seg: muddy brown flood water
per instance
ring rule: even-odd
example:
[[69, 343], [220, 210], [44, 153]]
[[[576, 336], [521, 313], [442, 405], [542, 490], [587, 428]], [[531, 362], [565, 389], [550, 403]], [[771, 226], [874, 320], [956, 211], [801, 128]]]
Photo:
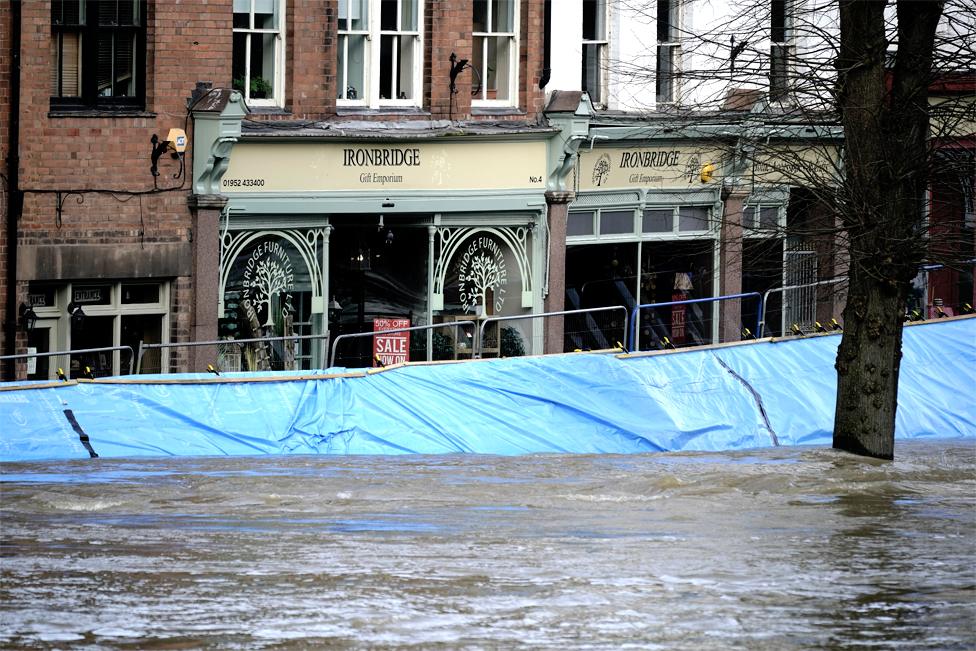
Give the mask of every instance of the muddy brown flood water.
[[620, 456], [551, 455], [515, 457], [474, 456], [180, 458], [0, 464], [0, 648], [145, 649], [377, 648], [760, 649], [858, 648], [969, 649], [976, 647], [976, 441], [899, 442], [894, 463], [863, 460], [823, 448], [782, 448], [730, 453], [675, 453]]

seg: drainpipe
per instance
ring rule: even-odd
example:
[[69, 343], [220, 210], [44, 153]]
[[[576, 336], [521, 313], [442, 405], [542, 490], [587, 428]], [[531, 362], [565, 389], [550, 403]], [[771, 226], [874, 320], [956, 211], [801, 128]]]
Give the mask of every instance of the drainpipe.
[[[16, 340], [18, 315], [17, 308], [18, 225], [23, 206], [23, 194], [19, 189], [19, 130], [20, 82], [21, 2], [13, 2], [9, 4], [11, 15], [11, 28], [10, 59], [11, 63], [9, 132], [9, 147], [7, 159], [8, 184], [7, 191], [7, 231], [6, 236], [8, 245], [7, 264], [7, 298], [5, 310], [6, 318], [4, 323], [5, 335], [4, 354], [11, 355], [16, 354]], [[15, 373], [15, 362], [11, 359], [2, 371], [2, 377], [13, 380]]]

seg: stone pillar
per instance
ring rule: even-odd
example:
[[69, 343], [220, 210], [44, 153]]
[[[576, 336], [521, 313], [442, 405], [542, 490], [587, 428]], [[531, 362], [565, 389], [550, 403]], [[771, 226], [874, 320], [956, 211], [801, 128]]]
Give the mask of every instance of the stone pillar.
[[[743, 239], [742, 216], [744, 203], [749, 193], [739, 190], [724, 190], [722, 195], [723, 201], [723, 212], [720, 235], [719, 288], [719, 295], [729, 295], [742, 293], [743, 256]], [[742, 318], [742, 309], [741, 300], [718, 301], [719, 327], [719, 342], [736, 341], [741, 340]]]
[[[193, 300], [191, 310], [190, 341], [212, 341], [217, 339], [218, 329], [219, 280], [220, 272], [220, 215], [228, 200], [224, 195], [201, 195], [190, 195], [188, 202], [192, 215], [191, 248], [192, 266]], [[190, 347], [188, 352], [189, 372], [204, 372], [208, 363], [212, 363], [215, 357], [215, 349], [208, 346]]]
[[[569, 205], [575, 198], [573, 191], [550, 191], [545, 194], [547, 203], [549, 243], [548, 293], [545, 298], [544, 311], [549, 312], [561, 311], [565, 309], [565, 272], [566, 250], [566, 231]], [[563, 353], [564, 343], [564, 325], [562, 317], [552, 317], [545, 319], [544, 353]]]

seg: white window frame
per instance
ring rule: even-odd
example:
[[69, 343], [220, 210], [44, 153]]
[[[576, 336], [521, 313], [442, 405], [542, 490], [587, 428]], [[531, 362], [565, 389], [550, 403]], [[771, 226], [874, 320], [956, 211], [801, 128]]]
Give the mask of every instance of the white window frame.
[[[337, 70], [337, 84], [338, 90], [337, 107], [358, 107], [376, 109], [385, 107], [408, 108], [421, 106], [423, 91], [422, 80], [424, 44], [424, 0], [413, 0], [412, 4], [416, 7], [416, 28], [411, 30], [399, 29], [402, 18], [402, 7], [405, 0], [384, 0], [398, 4], [396, 11], [398, 30], [381, 30], [381, 0], [363, 0], [368, 12], [367, 29], [346, 29], [344, 24], [349, 19], [342, 16], [356, 0], [339, 0], [338, 46], [341, 56], [337, 56], [336, 63], [343, 66], [343, 70]], [[398, 44], [402, 36], [413, 36], [413, 66], [411, 82], [414, 96], [406, 99], [390, 98], [380, 99], [381, 81], [380, 75], [382, 42], [384, 37], [393, 37]], [[353, 99], [348, 98], [349, 36], [360, 36], [365, 38], [363, 88], [357, 89], [357, 97]], [[391, 73], [395, 77], [399, 61], [399, 47], [395, 44], [393, 52], [393, 63]]]
[[[669, 203], [665, 204], [650, 204], [639, 206], [607, 206], [570, 208], [570, 214], [593, 213], [593, 233], [584, 235], [567, 235], [567, 242], [578, 244], [615, 241], [662, 240], [682, 240], [689, 239], [700, 240], [718, 237], [718, 229], [714, 218], [715, 208], [713, 204], [699, 203], [680, 204]], [[603, 212], [625, 212], [633, 210], [634, 216], [632, 231], [621, 233], [601, 233], [600, 229]], [[643, 223], [644, 213], [649, 210], [672, 211], [672, 230], [653, 232], [643, 232]], [[700, 208], [707, 211], [706, 228], [680, 230], [680, 215], [683, 208]]]
[[[668, 37], [665, 41], [657, 41], [656, 52], [655, 79], [655, 97], [657, 105], [673, 105], [678, 103], [679, 91], [679, 75], [681, 68], [682, 51], [681, 46], [681, 33], [684, 10], [684, 0], [669, 0], [669, 10]], [[669, 54], [670, 66], [667, 71], [669, 83], [669, 93], [663, 93], [661, 88], [662, 84], [661, 71], [661, 53], [666, 50]], [[658, 0], [657, 9], [661, 10], [661, 1]]]
[[[277, 7], [278, 23], [276, 29], [241, 28], [233, 27], [233, 33], [242, 33], [247, 35], [244, 57], [245, 73], [243, 94], [247, 104], [252, 107], [275, 107], [279, 108], [284, 106], [285, 82], [285, 71], [284, 54], [286, 50], [286, 0], [272, 0]], [[251, 98], [250, 93], [251, 71], [250, 67], [251, 49], [251, 42], [253, 35], [275, 34], [273, 50], [274, 61], [273, 66], [274, 81], [271, 98]], [[254, 5], [260, 0], [234, 0], [235, 4], [239, 2], [245, 2], [249, 4], [250, 17], [249, 24], [253, 26]]]
[[[610, 3], [606, 0], [587, 0], [596, 4], [598, 21], [595, 27], [597, 34], [595, 39], [586, 39], [585, 32], [582, 42], [583, 71], [586, 70], [587, 47], [596, 49], [596, 66], [598, 78], [597, 87], [598, 96], [596, 98], [590, 93], [590, 99], [596, 105], [604, 108], [607, 104], [607, 96], [608, 87], [606, 74], [609, 46], [609, 36], [608, 38], [610, 19], [609, 9]], [[581, 79], [583, 90], [588, 92], [585, 76]]]
[[471, 108], [516, 107], [519, 103], [519, 90], [518, 65], [520, 58], [520, 19], [521, 15], [520, 4], [521, 0], [509, 0], [509, 4], [512, 8], [512, 31], [491, 31], [493, 4], [493, 0], [486, 0], [487, 7], [486, 20], [486, 31], [472, 31], [472, 48], [476, 37], [483, 37], [481, 59], [483, 63], [488, 62], [488, 44], [490, 38], [508, 38], [510, 55], [508, 72], [509, 86], [506, 99], [488, 99], [487, 70], [479, 70], [481, 77], [480, 97], [472, 96]]
[[[160, 316], [161, 320], [160, 343], [169, 343], [171, 322], [170, 305], [172, 286], [166, 280], [136, 278], [120, 280], [105, 280], [93, 279], [76, 281], [54, 287], [54, 305], [33, 308], [39, 320], [45, 321], [44, 327], [51, 327], [51, 349], [68, 351], [72, 348], [71, 335], [71, 318], [66, 309], [73, 299], [76, 286], [109, 285], [109, 299], [107, 304], [80, 304], [86, 317], [112, 317], [112, 346], [121, 346], [121, 320], [123, 316], [138, 315]], [[145, 284], [159, 286], [159, 300], [154, 303], [122, 303], [122, 285]], [[112, 366], [114, 374], [123, 374], [121, 351], [112, 351]], [[161, 349], [161, 364], [167, 369], [169, 349]], [[49, 367], [49, 379], [54, 379], [58, 364], [53, 362]], [[133, 356], [138, 356], [138, 350], [133, 350]], [[54, 358], [64, 363], [61, 357]]]
[[[786, 206], [780, 203], [757, 202], [743, 204], [742, 219], [743, 236], [748, 238], [775, 237], [782, 237], [785, 224]], [[761, 214], [762, 210], [776, 210], [776, 223], [772, 226], [762, 226], [761, 221]], [[746, 224], [746, 215], [750, 210], [754, 216], [750, 223]]]

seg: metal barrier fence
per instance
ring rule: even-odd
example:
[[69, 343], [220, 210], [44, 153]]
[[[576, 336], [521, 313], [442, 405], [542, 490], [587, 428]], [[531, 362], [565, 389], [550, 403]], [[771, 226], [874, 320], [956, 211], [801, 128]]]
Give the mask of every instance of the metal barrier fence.
[[[334, 367], [339, 341], [355, 338], [370, 337], [378, 335], [383, 335], [407, 332], [424, 331], [446, 328], [451, 327], [455, 329], [455, 338], [454, 349], [457, 350], [457, 327], [472, 325], [472, 335], [474, 334], [475, 324], [474, 320], [457, 320], [434, 324], [365, 332], [341, 334], [333, 340], [329, 366]], [[407, 353], [407, 360], [409, 360], [409, 350]]]
[[[783, 318], [786, 319], [787, 307], [788, 303], [785, 298], [785, 292], [796, 291], [802, 291], [814, 288], [814, 287], [839, 283], [847, 280], [846, 276], [836, 278], [798, 285], [787, 286], [769, 289], [763, 294], [760, 306], [760, 317], [756, 332], [756, 336], [761, 338], [765, 336], [766, 316], [766, 311], [769, 304], [769, 298], [771, 294], [782, 292], [784, 293], [784, 304], [782, 310]], [[786, 325], [784, 322], [782, 330], [786, 331]]]
[[[122, 365], [121, 353], [128, 350], [128, 375], [133, 373], [134, 354], [132, 346], [117, 346], [19, 354], [14, 355], [0, 356], [0, 362], [7, 361], [38, 359], [38, 361], [59, 357], [67, 357], [67, 363], [56, 364], [43, 370], [37, 369], [32, 375], [43, 373], [46, 379], [53, 379], [57, 377], [54, 369], [60, 369], [64, 370], [66, 378], [89, 376], [84, 369], [89, 368], [92, 377], [102, 377], [114, 374], [116, 352], [118, 355], [118, 365], [121, 371]], [[80, 356], [76, 373], [71, 360]], [[112, 362], [103, 357], [105, 353], [112, 353]]]
[[[695, 305], [706, 303], [714, 303], [754, 297], [760, 301], [757, 312], [757, 331], [760, 316], [762, 312], [762, 297], [757, 291], [737, 294], [648, 304], [637, 305], [633, 308], [631, 316], [631, 335], [628, 348], [633, 351], [639, 350], [640, 343], [639, 338], [640, 314], [642, 310], [654, 310], [658, 308]], [[709, 325], [708, 334], [704, 333], [704, 321], [712, 322], [712, 318], [698, 317], [699, 318], [681, 322], [680, 327], [694, 333], [697, 340], [693, 345], [701, 345], [712, 342], [711, 325]], [[675, 341], [673, 328], [677, 324], [664, 322], [657, 318], [650, 325], [660, 342], [667, 339], [673, 343], [680, 343]]]
[[[499, 326], [493, 334], [494, 340], [485, 337], [490, 325], [502, 322], [564, 317], [564, 352], [579, 349], [609, 349], [626, 339], [628, 328], [627, 307], [619, 305], [608, 306], [532, 314], [491, 317], [481, 320], [478, 331], [476, 357], [484, 357], [486, 350], [503, 357], [525, 354], [524, 348], [519, 354], [517, 345], [509, 345], [506, 352], [506, 336], [505, 329]], [[598, 313], [612, 314], [622, 312], [622, 319], [618, 326], [611, 318], [609, 327], [601, 327], [592, 316]], [[581, 321], [577, 326], [565, 328], [565, 317], [580, 317]], [[615, 339], [610, 332], [620, 327], [620, 337]], [[496, 344], [486, 346], [486, 342]]]
[[[162, 351], [177, 348], [195, 348], [209, 346], [215, 347], [214, 366], [217, 371], [283, 370], [303, 367], [302, 359], [311, 359], [312, 355], [302, 355], [297, 346], [291, 347], [285, 344], [310, 340], [327, 340], [330, 335], [327, 333], [315, 335], [299, 335], [238, 339], [228, 339], [197, 342], [139, 343], [136, 366], [136, 374], [141, 374], [144, 370], [144, 362], [147, 351], [158, 350]], [[158, 372], [164, 372], [160, 358]], [[324, 359], [324, 349], [321, 357]], [[275, 346], [279, 342], [283, 345]]]

